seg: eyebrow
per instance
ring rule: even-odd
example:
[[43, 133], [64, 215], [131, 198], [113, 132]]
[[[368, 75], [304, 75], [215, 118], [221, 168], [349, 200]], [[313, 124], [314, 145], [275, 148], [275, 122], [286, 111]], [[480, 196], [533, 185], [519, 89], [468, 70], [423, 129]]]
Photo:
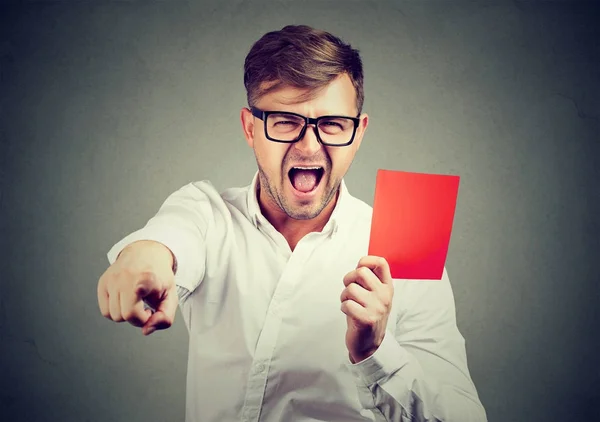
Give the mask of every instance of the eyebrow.
[[[350, 113], [338, 112], [333, 112], [329, 112], [316, 114], [313, 118], [317, 118], [331, 116], [357, 118], [360, 116], [355, 114]], [[300, 112], [288, 110], [281, 110], [270, 108], [263, 109], [261, 108], [255, 108], [261, 111], [279, 113], [283, 114], [288, 113], [299, 115], [305, 117], [310, 117]]]
[[[302, 95], [298, 101], [298, 97], [294, 97], [294, 101], [285, 102], [287, 101], [282, 101], [278, 98], [272, 98], [272, 106], [260, 107], [256, 107], [262, 110], [267, 111], [288, 112], [303, 115], [306, 115], [302, 112], [293, 110], [285, 109], [279, 109], [279, 106], [289, 106], [299, 104], [305, 101]], [[358, 117], [361, 113], [354, 112], [350, 112], [346, 113], [345, 112], [337, 111], [325, 110], [325, 113], [318, 113], [315, 117], [324, 116], [339, 116]]]

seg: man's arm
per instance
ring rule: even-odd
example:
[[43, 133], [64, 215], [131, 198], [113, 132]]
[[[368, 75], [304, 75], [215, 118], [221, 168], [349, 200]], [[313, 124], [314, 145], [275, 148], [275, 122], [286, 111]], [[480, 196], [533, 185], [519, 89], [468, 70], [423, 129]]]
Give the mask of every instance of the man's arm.
[[387, 331], [381, 344], [371, 356], [357, 363], [349, 366], [356, 378], [361, 402], [364, 408], [371, 410], [378, 421], [459, 422], [487, 422], [486, 413], [480, 401], [468, 370], [464, 340], [456, 325], [454, 298], [446, 270], [440, 281], [411, 280], [399, 280], [395, 293], [395, 299], [400, 306], [395, 332]]
[[[175, 314], [178, 300], [181, 301], [200, 284], [204, 276], [206, 257], [206, 237], [214, 218], [214, 211], [222, 201], [218, 193], [208, 182], [199, 182], [186, 185], [169, 196], [162, 205], [156, 215], [149, 220], [145, 227], [127, 236], [112, 247], [108, 254], [110, 266], [100, 278], [98, 284], [98, 300], [101, 313], [106, 317], [116, 322], [126, 321], [142, 329], [144, 334], [150, 334], [156, 329], [168, 328], [172, 324]], [[152, 312], [144, 307], [144, 301], [157, 312]]]
[[173, 193], [165, 200], [156, 214], [147, 223], [143, 228], [128, 235], [113, 246], [107, 255], [110, 264], [114, 263], [122, 250], [129, 245], [137, 241], [146, 240], [157, 242], [165, 246], [171, 251], [174, 261], [175, 279], [177, 286], [183, 287], [189, 291], [193, 291], [198, 285], [204, 276], [204, 258], [206, 253], [205, 238], [213, 211], [211, 203], [211, 196], [219, 197], [216, 191], [212, 192], [211, 186], [204, 182], [187, 184]]

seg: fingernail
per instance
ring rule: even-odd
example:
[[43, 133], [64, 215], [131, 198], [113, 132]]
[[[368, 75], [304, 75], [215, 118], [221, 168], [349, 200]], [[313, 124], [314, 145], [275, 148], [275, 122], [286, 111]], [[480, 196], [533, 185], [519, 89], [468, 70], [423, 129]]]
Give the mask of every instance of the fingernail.
[[149, 328], [146, 332], [146, 336], [147, 336], [153, 333], [156, 329], [155, 327], [153, 327]]

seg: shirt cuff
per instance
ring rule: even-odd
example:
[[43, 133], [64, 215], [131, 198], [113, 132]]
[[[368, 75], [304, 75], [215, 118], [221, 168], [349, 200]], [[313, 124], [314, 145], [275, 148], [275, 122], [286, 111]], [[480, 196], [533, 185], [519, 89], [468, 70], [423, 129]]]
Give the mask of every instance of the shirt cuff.
[[354, 364], [350, 363], [346, 364], [351, 373], [353, 374], [358, 384], [368, 386], [385, 381], [396, 373], [409, 362], [408, 352], [400, 346], [391, 332], [387, 331], [381, 344], [374, 354], [360, 362]]

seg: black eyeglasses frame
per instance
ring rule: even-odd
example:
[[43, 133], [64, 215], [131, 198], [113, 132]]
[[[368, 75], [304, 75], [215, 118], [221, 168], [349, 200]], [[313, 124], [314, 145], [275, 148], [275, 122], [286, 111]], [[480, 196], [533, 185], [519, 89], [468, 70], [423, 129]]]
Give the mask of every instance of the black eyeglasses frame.
[[[273, 142], [286, 143], [296, 143], [304, 137], [308, 125], [314, 125], [314, 131], [318, 140], [322, 145], [336, 147], [342, 147], [350, 145], [354, 140], [357, 129], [360, 123], [359, 114], [357, 117], [353, 117], [340, 115], [330, 115], [320, 116], [316, 118], [312, 118], [296, 113], [278, 110], [279, 111], [265, 111], [252, 106], [250, 109], [254, 117], [263, 120], [264, 124], [264, 131], [266, 138]], [[296, 138], [288, 141], [284, 140], [280, 140], [270, 137], [267, 130], [267, 119], [270, 114], [289, 114], [303, 119], [306, 123]], [[343, 118], [352, 120], [354, 124], [352, 135], [349, 141], [343, 144], [332, 144], [323, 141], [319, 133], [318, 125], [319, 121], [332, 118]]]

